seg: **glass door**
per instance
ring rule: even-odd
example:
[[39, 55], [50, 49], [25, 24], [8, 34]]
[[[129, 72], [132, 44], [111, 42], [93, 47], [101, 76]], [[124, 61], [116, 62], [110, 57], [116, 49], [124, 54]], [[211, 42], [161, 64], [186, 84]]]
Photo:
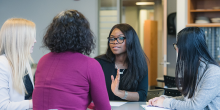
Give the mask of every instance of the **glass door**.
[[120, 18], [121, 18], [120, 16], [121, 0], [99, 0], [99, 55], [104, 54], [106, 52], [107, 48], [108, 44], [107, 46], [108, 41], [107, 38], [112, 27], [116, 24], [120, 23]]

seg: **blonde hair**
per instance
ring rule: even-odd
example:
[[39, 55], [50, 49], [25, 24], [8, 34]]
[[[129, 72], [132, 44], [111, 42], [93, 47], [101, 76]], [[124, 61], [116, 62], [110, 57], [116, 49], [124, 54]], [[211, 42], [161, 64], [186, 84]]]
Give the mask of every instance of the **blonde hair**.
[[25, 72], [26, 68], [29, 74], [31, 72], [30, 61], [34, 62], [33, 61], [30, 54], [31, 48], [33, 45], [35, 41], [36, 35], [36, 30], [35, 23], [31, 21], [25, 19], [19, 18], [10, 18], [12, 19], [8, 19], [3, 25], [0, 31], [0, 55], [5, 54], [5, 55], [8, 60], [12, 70], [12, 76], [13, 86], [15, 90], [21, 94], [23, 94], [26, 90], [24, 85], [23, 78], [25, 74]]

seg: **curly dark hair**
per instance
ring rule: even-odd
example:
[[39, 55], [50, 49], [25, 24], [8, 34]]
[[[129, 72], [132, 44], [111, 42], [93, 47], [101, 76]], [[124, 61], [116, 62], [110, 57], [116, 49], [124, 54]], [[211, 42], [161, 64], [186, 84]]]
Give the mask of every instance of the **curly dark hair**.
[[43, 39], [43, 43], [44, 47], [48, 48], [51, 52], [54, 52], [58, 53], [68, 51], [74, 52], [78, 52], [87, 55], [89, 55], [95, 47], [94, 38], [93, 34], [90, 28], [90, 25], [88, 21], [85, 17], [83, 17], [85, 16], [76, 10], [68, 10], [60, 13], [54, 17], [52, 22], [48, 27], [47, 31]]

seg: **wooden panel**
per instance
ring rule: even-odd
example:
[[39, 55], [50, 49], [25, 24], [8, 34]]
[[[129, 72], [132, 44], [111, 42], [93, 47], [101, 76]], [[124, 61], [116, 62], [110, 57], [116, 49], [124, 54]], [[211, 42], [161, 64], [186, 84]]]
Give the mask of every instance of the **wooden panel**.
[[195, 9], [195, 5], [196, 1], [194, 0], [188, 0], [188, 7], [189, 5], [188, 10], [194, 10]]
[[195, 17], [201, 17], [202, 16], [210, 18], [219, 17], [220, 17], [220, 12], [204, 12], [202, 13], [194, 13]]
[[220, 0], [193, 0], [197, 2], [194, 4], [196, 10], [197, 9], [213, 9], [215, 7], [219, 7], [220, 5]]
[[214, 23], [204, 24], [195, 24], [195, 21], [197, 17], [208, 17], [209, 19], [213, 18], [220, 17], [220, 0], [188, 0], [188, 23], [187, 27], [196, 26], [201, 27], [205, 26], [203, 27], [211, 27], [215, 26], [219, 27], [219, 24]]
[[209, 10], [190, 10], [190, 12], [220, 12], [220, 9], [211, 9]]
[[188, 15], [188, 24], [193, 23], [194, 23], [194, 15], [192, 13], [191, 14], [189, 10], [193, 10], [194, 8], [194, 4], [193, 6], [194, 1], [190, 0], [188, 0], [188, 13], [187, 11]]
[[150, 61], [150, 63], [148, 65], [149, 70], [148, 71], [149, 86], [151, 87], [152, 86], [157, 86], [157, 80], [156, 82], [157, 74], [157, 55], [158, 57], [157, 52], [157, 38], [158, 40], [157, 31], [157, 21], [147, 20], [146, 20], [144, 24], [144, 51], [145, 53], [148, 57]]
[[190, 24], [191, 24], [195, 23], [196, 18], [199, 17], [206, 17], [210, 19], [210, 24], [211, 22], [211, 18], [219, 18], [220, 16], [220, 11], [218, 12], [203, 12], [195, 13], [191, 13], [191, 17], [190, 22], [187, 23]]
[[187, 24], [186, 27], [220, 27], [220, 23], [209, 23], [207, 24]]

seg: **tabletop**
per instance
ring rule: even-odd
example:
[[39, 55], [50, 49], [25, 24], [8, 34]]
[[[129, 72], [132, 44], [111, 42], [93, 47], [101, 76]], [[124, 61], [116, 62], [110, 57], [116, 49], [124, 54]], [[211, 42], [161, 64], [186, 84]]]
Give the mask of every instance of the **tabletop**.
[[[146, 105], [146, 102], [126, 102], [126, 103], [120, 106], [111, 106], [112, 110], [145, 110], [139, 105]], [[113, 102], [121, 102], [119, 101], [110, 101], [110, 103]]]

